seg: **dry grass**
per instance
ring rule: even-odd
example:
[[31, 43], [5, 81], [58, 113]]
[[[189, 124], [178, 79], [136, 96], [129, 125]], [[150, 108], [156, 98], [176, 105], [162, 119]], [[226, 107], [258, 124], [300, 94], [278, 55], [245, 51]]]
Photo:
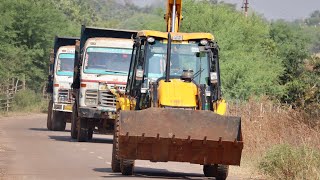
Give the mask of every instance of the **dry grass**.
[[252, 167], [257, 167], [262, 158], [268, 150], [279, 144], [287, 144], [294, 147], [309, 147], [320, 151], [320, 127], [318, 123], [320, 122], [319, 117], [315, 117], [312, 119], [300, 111], [292, 109], [292, 108], [280, 105], [275, 105], [272, 102], [265, 100], [258, 102], [251, 100], [246, 103], [230, 103], [228, 115], [236, 115], [242, 117], [242, 131], [244, 139], [243, 161], [245, 166]]

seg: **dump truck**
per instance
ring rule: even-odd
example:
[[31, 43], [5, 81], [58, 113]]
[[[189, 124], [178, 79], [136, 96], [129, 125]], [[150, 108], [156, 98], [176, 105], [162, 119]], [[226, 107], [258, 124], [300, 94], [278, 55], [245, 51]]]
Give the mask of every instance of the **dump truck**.
[[182, 5], [181, 0], [168, 0], [167, 21], [167, 32], [163, 32], [147, 30], [139, 31], [135, 39], [126, 88], [125, 92], [112, 91], [117, 97], [117, 108], [118, 112], [114, 136], [112, 162], [112, 172], [120, 172], [124, 175], [133, 175], [135, 160], [148, 160], [152, 162], [186, 162], [203, 165], [204, 176], [220, 179], [227, 179], [229, 165], [240, 165], [243, 143], [241, 128], [241, 117], [226, 116], [227, 102], [222, 98], [219, 59], [219, 47], [211, 33], [182, 33], [178, 31], [182, 17], [181, 13]]
[[71, 85], [73, 81], [73, 72], [75, 52], [75, 42], [80, 38], [68, 37], [61, 37], [55, 36], [54, 47], [50, 54], [49, 71], [47, 90], [47, 92], [50, 96], [50, 100], [48, 106], [47, 126], [48, 130], [60, 131], [64, 131], [66, 126], [66, 122], [71, 122], [71, 115], [73, 100], [71, 94]]
[[136, 34], [135, 31], [111, 29], [90, 27], [82, 26], [80, 41], [76, 42], [76, 46], [74, 79], [72, 85], [75, 102], [72, 109], [73, 109], [71, 121], [71, 137], [78, 140], [80, 142], [91, 140], [94, 133], [106, 134], [113, 133], [114, 124], [116, 113], [116, 97], [109, 91], [116, 88], [124, 91], [126, 84], [128, 71], [130, 63], [131, 55], [133, 44], [133, 38]]

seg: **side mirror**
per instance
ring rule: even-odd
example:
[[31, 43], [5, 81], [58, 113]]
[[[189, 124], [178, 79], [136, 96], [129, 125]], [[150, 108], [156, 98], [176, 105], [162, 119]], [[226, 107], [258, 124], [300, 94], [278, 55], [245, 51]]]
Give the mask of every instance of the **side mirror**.
[[136, 72], [136, 78], [135, 79], [139, 81], [143, 80], [144, 73], [143, 69], [137, 69]]
[[211, 84], [217, 84], [218, 82], [218, 77], [217, 72], [210, 72], [210, 78]]
[[50, 52], [50, 56], [49, 61], [50, 59], [50, 64], [54, 64], [54, 50], [51, 50]]

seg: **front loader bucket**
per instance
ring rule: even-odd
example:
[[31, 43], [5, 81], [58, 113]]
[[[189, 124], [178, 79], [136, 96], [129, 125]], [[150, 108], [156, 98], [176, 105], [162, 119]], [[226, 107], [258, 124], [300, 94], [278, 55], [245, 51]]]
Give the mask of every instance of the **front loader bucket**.
[[240, 117], [231, 117], [218, 115], [210, 111], [187, 110], [181, 109], [150, 108], [139, 111], [121, 111], [117, 123], [118, 127], [119, 147], [118, 155], [120, 159], [143, 160], [149, 160], [155, 162], [165, 162], [169, 161], [184, 162], [206, 165], [213, 164], [236, 165], [240, 165], [241, 156], [243, 145], [241, 131], [241, 121]]

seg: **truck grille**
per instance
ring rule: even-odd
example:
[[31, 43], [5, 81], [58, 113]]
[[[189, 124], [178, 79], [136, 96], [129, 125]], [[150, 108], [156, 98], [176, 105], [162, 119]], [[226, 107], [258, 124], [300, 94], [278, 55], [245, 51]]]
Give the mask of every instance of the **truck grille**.
[[116, 99], [114, 95], [109, 91], [100, 91], [100, 96], [99, 98], [100, 106], [107, 107], [115, 107], [116, 105]]
[[85, 95], [86, 99], [98, 99], [98, 91], [96, 90], [87, 90], [86, 93], [86, 97]]
[[62, 103], [71, 102], [71, 97], [70, 90], [66, 89], [59, 89], [58, 92], [58, 102]]

